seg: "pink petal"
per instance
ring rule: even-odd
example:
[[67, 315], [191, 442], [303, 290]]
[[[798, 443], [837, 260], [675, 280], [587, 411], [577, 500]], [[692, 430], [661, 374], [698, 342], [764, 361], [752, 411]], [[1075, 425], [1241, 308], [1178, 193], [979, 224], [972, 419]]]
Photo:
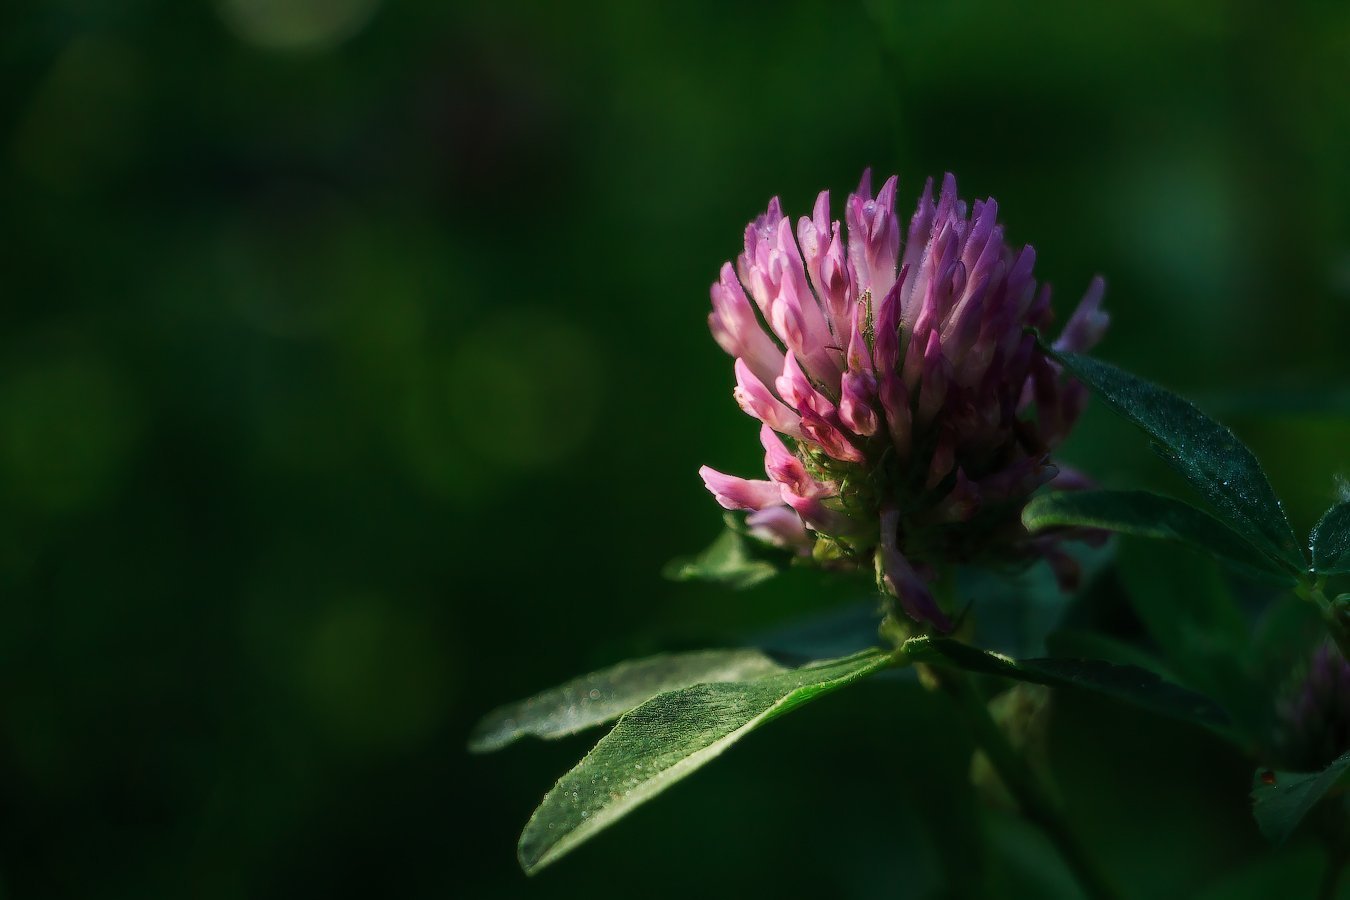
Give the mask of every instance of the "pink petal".
[[836, 413], [834, 406], [828, 399], [817, 391], [799, 364], [794, 353], [788, 352], [785, 356], [782, 374], [775, 379], [775, 386], [780, 396], [791, 406], [801, 412], [809, 410], [825, 418], [833, 417]]
[[796, 438], [801, 438], [800, 417], [772, 394], [762, 381], [742, 359], [737, 359], [735, 365], [737, 385], [732, 395], [744, 411], [778, 432]]
[[752, 512], [746, 517], [745, 524], [751, 536], [766, 543], [795, 552], [799, 555], [809, 555], [812, 547], [812, 542], [799, 515], [787, 505], [779, 505]]
[[760, 440], [765, 452], [765, 470], [770, 479], [802, 497], [819, 497], [829, 495], [829, 491], [808, 474], [802, 461], [787, 448], [774, 430], [766, 425], [760, 428]]
[[801, 409], [802, 422], [801, 427], [805, 438], [817, 444], [832, 458], [843, 461], [863, 464], [867, 459], [840, 430], [830, 421], [816, 413], [809, 408]]
[[718, 503], [725, 508], [733, 510], [747, 509], [756, 510], [781, 503], [781, 492], [779, 486], [769, 481], [744, 479], [723, 474], [704, 465], [699, 471], [706, 487], [714, 496]]
[[711, 287], [710, 292], [714, 310], [709, 322], [716, 340], [730, 355], [745, 359], [748, 365], [762, 379], [772, 379], [782, 367], [783, 354], [764, 331], [729, 263], [722, 266], [719, 281]]
[[795, 495], [784, 486], [782, 490], [782, 500], [794, 509], [812, 530], [834, 537], [851, 537], [866, 533], [867, 528], [843, 512], [826, 506], [820, 499]]

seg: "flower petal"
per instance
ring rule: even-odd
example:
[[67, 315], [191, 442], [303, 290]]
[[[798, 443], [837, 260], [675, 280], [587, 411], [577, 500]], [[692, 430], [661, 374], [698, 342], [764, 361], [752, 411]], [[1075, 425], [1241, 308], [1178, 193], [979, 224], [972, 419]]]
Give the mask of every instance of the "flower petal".
[[770, 392], [763, 382], [742, 359], [737, 359], [735, 365], [737, 385], [732, 394], [744, 412], [756, 418], [775, 431], [796, 438], [801, 438], [800, 417]]
[[1056, 350], [1062, 352], [1083, 353], [1093, 348], [1101, 339], [1109, 324], [1110, 318], [1108, 314], [1101, 310], [1101, 303], [1104, 296], [1105, 283], [1101, 276], [1093, 278], [1084, 296], [1066, 324], [1059, 338], [1053, 345]]
[[782, 503], [780, 487], [771, 481], [745, 479], [721, 473], [704, 465], [699, 471], [706, 487], [714, 496], [718, 503], [726, 509], [735, 510], [757, 510]]
[[922, 623], [930, 623], [943, 632], [950, 632], [953, 626], [949, 617], [942, 611], [928, 588], [898, 546], [899, 512], [894, 508], [887, 508], [881, 514], [881, 542], [878, 554], [880, 580], [885, 590], [897, 598], [902, 610], [911, 618]]
[[792, 508], [786, 505], [779, 505], [752, 512], [746, 517], [745, 524], [751, 536], [766, 543], [804, 555], [810, 554], [812, 542], [800, 517]]

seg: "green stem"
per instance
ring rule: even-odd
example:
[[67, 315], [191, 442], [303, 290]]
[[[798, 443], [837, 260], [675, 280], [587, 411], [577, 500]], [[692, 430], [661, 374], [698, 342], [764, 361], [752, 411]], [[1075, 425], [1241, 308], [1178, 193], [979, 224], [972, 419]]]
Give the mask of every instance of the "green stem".
[[1086, 895], [1095, 900], [1120, 900], [1121, 896], [1098, 867], [1067, 822], [1051, 789], [1013, 747], [990, 714], [985, 700], [967, 673], [923, 665], [924, 674], [955, 700], [972, 728], [977, 745], [985, 754], [1027, 819], [1039, 827], [1057, 848], [1067, 866], [1078, 880]]
[[1345, 862], [1344, 858], [1333, 853], [1329, 859], [1318, 893], [1319, 900], [1334, 900], [1337, 894], [1337, 889]]

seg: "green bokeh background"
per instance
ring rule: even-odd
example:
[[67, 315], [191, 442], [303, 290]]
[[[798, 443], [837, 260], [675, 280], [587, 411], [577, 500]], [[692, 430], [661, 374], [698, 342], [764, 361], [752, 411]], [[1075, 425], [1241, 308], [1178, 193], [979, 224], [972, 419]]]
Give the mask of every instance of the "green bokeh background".
[[[1097, 271], [1108, 276], [1112, 331], [1100, 354], [1200, 398], [1253, 443], [1305, 533], [1347, 472], [1350, 296], [1350, 5], [1147, 1], [1131, 3], [496, 3], [324, 0], [29, 0], [0, 14], [0, 703], [0, 897], [944, 896], [983, 880], [1016, 897], [1073, 896], [1052, 854], [1010, 815], [980, 811], [964, 779], [970, 739], [941, 705], [908, 682], [868, 683], [780, 722], [557, 867], [527, 882], [514, 866], [514, 837], [545, 789], [587, 748], [586, 738], [472, 759], [463, 750], [470, 724], [488, 708], [589, 668], [659, 649], [730, 643], [836, 600], [801, 576], [738, 594], [662, 581], [661, 564], [712, 539], [721, 523], [695, 472], [701, 463], [750, 474], [758, 468], [756, 431], [730, 400], [731, 366], [706, 334], [707, 286], [771, 194], [798, 216], [826, 185], [841, 199], [865, 165], [900, 173], [902, 197], [951, 169], [968, 197], [997, 195], [1012, 240], [1033, 242], [1062, 314]], [[1074, 819], [1132, 897], [1302, 897], [1318, 879], [1321, 851], [1305, 840], [1268, 855], [1245, 810], [1250, 764], [1195, 731], [1080, 698], [1061, 698], [1050, 748]], [[1065, 455], [1112, 485], [1174, 484], [1132, 433], [1094, 408]]]

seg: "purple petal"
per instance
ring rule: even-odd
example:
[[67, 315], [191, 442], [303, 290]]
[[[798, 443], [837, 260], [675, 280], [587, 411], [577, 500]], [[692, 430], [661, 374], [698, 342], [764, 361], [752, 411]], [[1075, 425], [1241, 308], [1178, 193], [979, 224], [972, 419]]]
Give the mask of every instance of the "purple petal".
[[1109, 324], [1109, 315], [1101, 310], [1101, 303], [1104, 296], [1105, 283], [1101, 276], [1093, 277], [1088, 289], [1075, 311], [1066, 324], [1063, 331], [1053, 347], [1059, 352], [1083, 353], [1093, 348], [1102, 338]]
[[922, 424], [926, 424], [934, 418], [946, 398], [948, 382], [947, 364], [943, 354], [939, 334], [935, 331], [930, 333], [927, 346], [924, 352], [922, 375], [917, 406], [917, 419]]
[[840, 419], [843, 425], [855, 434], [866, 437], [876, 433], [878, 429], [877, 416], [872, 404], [875, 393], [874, 382], [869, 374], [849, 371], [843, 375], [839, 411]]
[[928, 588], [898, 546], [899, 512], [893, 508], [882, 511], [880, 555], [882, 584], [887, 591], [897, 598], [902, 609], [909, 617], [921, 623], [930, 623], [942, 632], [950, 632], [953, 626], [949, 617], [942, 611]]

